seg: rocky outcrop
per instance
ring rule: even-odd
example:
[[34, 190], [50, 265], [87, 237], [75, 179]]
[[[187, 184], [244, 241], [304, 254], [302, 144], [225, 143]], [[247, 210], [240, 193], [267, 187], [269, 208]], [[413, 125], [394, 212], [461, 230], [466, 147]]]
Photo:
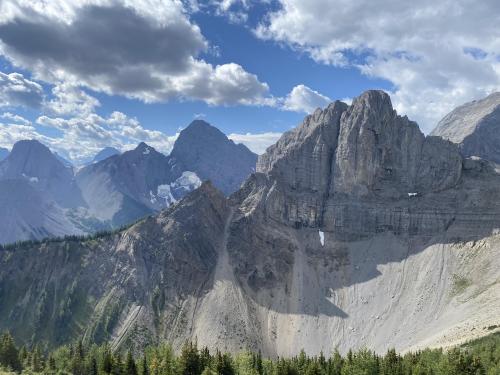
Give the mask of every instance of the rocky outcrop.
[[466, 157], [477, 156], [500, 164], [500, 93], [496, 92], [483, 99], [467, 103], [455, 109], [442, 119], [431, 133], [431, 135], [439, 136], [459, 145], [462, 154]]
[[208, 182], [163, 212], [114, 235], [84, 240], [23, 245], [0, 252], [0, 299], [0, 329], [9, 328], [20, 340], [43, 339], [50, 345], [82, 336], [89, 341], [111, 340], [114, 346], [142, 346], [167, 339], [177, 348], [187, 339], [196, 339], [199, 345], [238, 352], [244, 349], [260, 350], [267, 356], [293, 355], [303, 348], [310, 354], [365, 347], [381, 352], [393, 347], [400, 351], [431, 345], [449, 345], [490, 332], [487, 327], [498, 325], [500, 262], [500, 176], [489, 162], [474, 158], [462, 159], [456, 145], [436, 137], [424, 137], [414, 122], [396, 114], [386, 93], [370, 90], [354, 100], [350, 107], [338, 101], [306, 118], [302, 125], [288, 133], [259, 160], [258, 171], [250, 176], [241, 188], [227, 199]]

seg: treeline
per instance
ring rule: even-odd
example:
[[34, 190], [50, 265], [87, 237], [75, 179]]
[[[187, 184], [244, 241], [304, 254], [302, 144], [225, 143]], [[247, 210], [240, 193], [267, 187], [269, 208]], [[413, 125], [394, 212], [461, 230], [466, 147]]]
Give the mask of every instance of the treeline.
[[427, 350], [401, 355], [390, 349], [383, 357], [368, 350], [350, 351], [343, 357], [337, 351], [327, 358], [323, 355], [311, 357], [302, 352], [297, 356], [291, 358], [265, 359], [258, 353], [242, 353], [235, 356], [217, 351], [211, 353], [208, 348], [199, 349], [195, 343], [186, 343], [178, 356], [167, 344], [147, 348], [139, 357], [129, 353], [113, 352], [108, 344], [85, 347], [81, 342], [65, 346], [44, 355], [37, 346], [30, 351], [23, 347], [17, 348], [10, 334], [6, 333], [0, 338], [0, 374], [10, 373], [34, 374], [115, 375], [500, 375], [500, 334], [495, 334], [474, 342], [462, 348], [456, 348], [446, 352], [441, 350]]
[[23, 240], [11, 243], [0, 245], [0, 251], [12, 251], [24, 248], [38, 246], [44, 244], [68, 242], [81, 242], [110, 237], [118, 233], [128, 229], [134, 225], [147, 218], [150, 216], [146, 216], [135, 221], [129, 224], [124, 225], [114, 229], [96, 231], [96, 233], [80, 235], [68, 235], [57, 237], [48, 237], [38, 240]]

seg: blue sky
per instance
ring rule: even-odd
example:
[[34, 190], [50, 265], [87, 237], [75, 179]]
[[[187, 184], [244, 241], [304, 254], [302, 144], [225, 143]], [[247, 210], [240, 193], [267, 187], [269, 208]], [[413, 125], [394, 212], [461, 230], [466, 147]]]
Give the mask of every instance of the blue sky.
[[9, 147], [23, 137], [37, 138], [56, 151], [78, 163], [89, 158], [102, 147], [109, 145], [124, 150], [143, 140], [167, 154], [179, 130], [196, 118], [202, 118], [260, 153], [283, 132], [297, 125], [308, 112], [335, 99], [349, 100], [367, 89], [382, 89], [389, 92], [398, 111], [419, 122], [424, 132], [428, 132], [440, 118], [455, 106], [498, 90], [500, 86], [499, 31], [489, 23], [498, 21], [499, 7], [495, 1], [485, 1], [482, 9], [470, 9], [465, 1], [443, 1], [440, 5], [424, 0], [416, 1], [411, 8], [386, 0], [376, 3], [358, 0], [350, 2], [331, 0], [280, 0], [258, 1], [249, 0], [195, 1], [163, 0], [83, 1], [55, 0], [47, 4], [37, 0], [5, 0], [0, 7], [0, 147]]

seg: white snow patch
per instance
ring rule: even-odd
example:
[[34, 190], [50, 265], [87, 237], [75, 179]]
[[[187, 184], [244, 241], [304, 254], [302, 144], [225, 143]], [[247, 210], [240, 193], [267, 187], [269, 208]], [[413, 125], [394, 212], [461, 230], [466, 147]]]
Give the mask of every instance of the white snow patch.
[[177, 196], [183, 196], [199, 187], [202, 183], [201, 179], [197, 176], [195, 172], [188, 171], [184, 171], [180, 177], [173, 182], [169, 184], [159, 185], [157, 188], [157, 192], [156, 196], [165, 200], [166, 205], [168, 206], [177, 202], [177, 200], [174, 195], [175, 192]]
[[176, 203], [177, 201], [173, 196], [171, 191], [171, 187], [170, 184], [166, 184], [162, 185], [159, 185], [157, 189], [157, 196], [163, 199], [164, 199], [166, 204], [169, 205]]
[[172, 187], [185, 187], [190, 189], [188, 190], [193, 190], [201, 186], [202, 182], [195, 172], [189, 171], [184, 171], [180, 177], [173, 183], [172, 182]]
[[324, 232], [320, 230], [318, 231], [320, 240], [322, 246], [324, 246]]
[[408, 193], [408, 197], [414, 197], [418, 196], [418, 193], [416, 192], [412, 192], [414, 193]]
[[143, 152], [144, 155], [146, 155], [150, 154], [150, 149], [149, 148], [145, 148], [145, 150]]
[[23, 177], [28, 179], [31, 183], [38, 183], [39, 181], [38, 177], [27, 176], [26, 174], [22, 173], [22, 175]]
[[153, 204], [155, 204], [157, 201], [156, 197], [152, 191], [150, 189], [150, 202]]

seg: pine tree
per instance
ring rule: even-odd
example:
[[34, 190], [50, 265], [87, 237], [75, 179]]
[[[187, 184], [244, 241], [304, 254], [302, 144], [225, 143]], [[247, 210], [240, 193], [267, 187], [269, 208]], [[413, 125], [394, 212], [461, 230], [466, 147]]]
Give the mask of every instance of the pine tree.
[[34, 350], [33, 351], [31, 359], [31, 367], [34, 372], [41, 372], [43, 369], [43, 361], [41, 353], [38, 345], [36, 345]]
[[95, 357], [92, 357], [89, 368], [89, 374], [92, 375], [98, 375], [98, 369], [97, 362]]
[[200, 359], [198, 351], [196, 345], [190, 342], [186, 342], [183, 347], [179, 359], [180, 375], [200, 375], [203, 369], [200, 368]]
[[131, 352], [132, 351], [128, 351], [126, 359], [125, 370], [125, 374], [128, 375], [138, 375], [137, 370], [136, 364]]
[[17, 347], [16, 347], [12, 336], [8, 332], [1, 336], [0, 343], [0, 363], [6, 367], [11, 369], [15, 371], [21, 371], [22, 367]]
[[141, 365], [142, 371], [141, 370], [141, 375], [149, 375], [149, 370], [146, 355], [144, 352]]
[[113, 360], [111, 352], [109, 346], [106, 346], [104, 349], [102, 364], [102, 371], [107, 374], [111, 374], [111, 373], [113, 369]]

